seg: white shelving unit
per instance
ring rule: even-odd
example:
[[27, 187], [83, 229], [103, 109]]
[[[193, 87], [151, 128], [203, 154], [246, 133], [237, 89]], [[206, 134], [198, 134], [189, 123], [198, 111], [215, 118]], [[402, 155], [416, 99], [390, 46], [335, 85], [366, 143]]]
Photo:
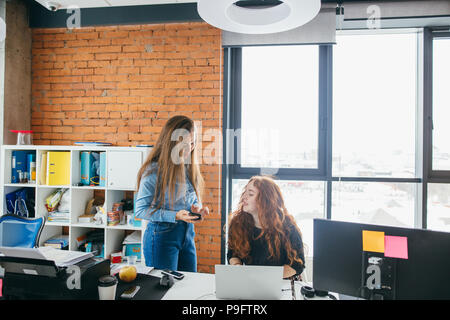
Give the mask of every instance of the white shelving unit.
[[[78, 217], [84, 213], [88, 201], [93, 198], [95, 192], [103, 192], [106, 206], [106, 212], [111, 211], [113, 204], [124, 199], [126, 191], [136, 191], [137, 172], [151, 148], [131, 147], [68, 146], [13, 145], [3, 145], [1, 149], [0, 195], [3, 203], [1, 214], [7, 213], [5, 195], [22, 188], [33, 188], [35, 197], [35, 217], [48, 216], [47, 210], [44, 204], [47, 197], [56, 190], [62, 188], [67, 188], [70, 195], [70, 221], [66, 223], [47, 221], [40, 238], [39, 245], [43, 245], [45, 241], [52, 237], [63, 233], [63, 228], [68, 226], [69, 234], [69, 250], [77, 250], [76, 239], [94, 229], [104, 229], [104, 246], [105, 258], [110, 258], [110, 254], [121, 250], [123, 241], [126, 235], [132, 231], [141, 231], [141, 242], [146, 225], [144, 219], [140, 227], [125, 225], [107, 226], [106, 220], [100, 226], [93, 223], [78, 223]], [[70, 170], [70, 184], [61, 186], [51, 186], [39, 184], [39, 176], [41, 165], [41, 155], [48, 151], [65, 151], [70, 152], [71, 165]], [[77, 186], [81, 180], [80, 167], [80, 155], [81, 151], [89, 151], [106, 152], [106, 187], [92, 186]], [[32, 183], [11, 183], [12, 152], [16, 150], [36, 152], [36, 181]], [[141, 253], [141, 263], [145, 263], [143, 255]]]

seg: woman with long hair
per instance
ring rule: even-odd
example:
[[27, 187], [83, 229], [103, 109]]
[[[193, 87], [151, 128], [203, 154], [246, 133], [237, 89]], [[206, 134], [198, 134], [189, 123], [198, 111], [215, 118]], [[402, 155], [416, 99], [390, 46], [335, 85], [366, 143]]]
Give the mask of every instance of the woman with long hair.
[[230, 264], [235, 265], [243, 264], [254, 265], [284, 266], [283, 278], [299, 277], [305, 267], [304, 249], [301, 232], [294, 219], [288, 212], [284, 204], [284, 200], [280, 189], [272, 178], [264, 176], [255, 176], [250, 179], [241, 196], [237, 210], [231, 214], [228, 233], [228, 250], [227, 257]]
[[[209, 214], [208, 207], [202, 208], [201, 197], [203, 182], [196, 156], [196, 132], [194, 122], [186, 116], [178, 115], [169, 119], [163, 128], [154, 147], [149, 154], [138, 173], [137, 184], [138, 188], [135, 205], [136, 217], [149, 221], [144, 234], [143, 243], [143, 249], [146, 265], [162, 269], [196, 272], [197, 268], [194, 223], [202, 221], [204, 216]], [[200, 214], [200, 219], [196, 216], [190, 213]]]

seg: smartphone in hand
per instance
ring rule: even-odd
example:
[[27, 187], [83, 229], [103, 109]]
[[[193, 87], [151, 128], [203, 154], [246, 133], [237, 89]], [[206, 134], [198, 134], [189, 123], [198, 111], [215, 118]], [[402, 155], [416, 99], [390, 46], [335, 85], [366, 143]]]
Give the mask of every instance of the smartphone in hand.
[[200, 213], [194, 213], [190, 211], [189, 210], [189, 215], [191, 216], [195, 216], [198, 218], [192, 220], [196, 221], [199, 220], [202, 218], [202, 217]]

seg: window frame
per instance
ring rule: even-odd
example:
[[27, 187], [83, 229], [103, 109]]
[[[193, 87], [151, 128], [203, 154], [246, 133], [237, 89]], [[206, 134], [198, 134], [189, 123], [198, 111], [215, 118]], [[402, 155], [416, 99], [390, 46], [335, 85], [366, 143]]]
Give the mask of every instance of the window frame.
[[450, 33], [447, 28], [447, 31], [431, 30], [427, 40], [429, 60], [428, 62], [430, 68], [429, 73], [428, 85], [426, 89], [428, 91], [429, 97], [427, 97], [427, 102], [425, 105], [426, 111], [431, 123], [428, 127], [427, 146], [428, 159], [429, 163], [428, 172], [429, 182], [436, 183], [450, 183], [450, 170], [433, 170], [433, 138], [433, 92], [433, 55], [434, 39], [450, 39]]
[[[275, 169], [277, 171], [276, 175], [279, 179], [286, 180], [296, 180], [300, 178], [311, 180], [321, 180], [325, 177], [326, 155], [326, 114], [327, 102], [323, 100], [326, 93], [327, 76], [326, 71], [325, 59], [330, 46], [319, 45], [318, 72], [319, 91], [318, 94], [318, 158], [318, 168], [269, 168], [257, 167], [259, 168], [243, 167], [241, 164], [241, 139], [235, 139], [233, 135], [233, 142], [230, 146], [233, 150], [232, 160], [230, 159], [233, 177], [237, 179], [245, 179], [260, 174], [261, 170], [265, 170], [269, 171]], [[231, 49], [233, 53], [235, 60], [231, 67], [233, 75], [233, 80], [236, 86], [233, 86], [234, 91], [231, 96], [230, 112], [234, 115], [233, 119], [232, 128], [235, 133], [242, 130], [242, 108], [241, 101], [242, 95], [241, 91], [242, 77], [242, 47]], [[231, 133], [227, 137], [228, 141], [232, 140]]]

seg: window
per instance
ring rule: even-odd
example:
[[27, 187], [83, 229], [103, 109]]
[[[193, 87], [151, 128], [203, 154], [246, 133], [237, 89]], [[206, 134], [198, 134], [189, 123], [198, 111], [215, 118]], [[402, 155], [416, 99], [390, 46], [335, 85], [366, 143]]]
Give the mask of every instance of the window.
[[364, 182], [340, 182], [333, 182], [332, 217], [334, 220], [338, 220], [359, 223], [373, 224], [399, 227], [414, 228], [414, 220], [416, 185], [409, 183]]
[[416, 33], [405, 34], [371, 34], [341, 35], [337, 37], [337, 43], [333, 52], [333, 176], [362, 177], [382, 177], [411, 178], [415, 177], [415, 124], [416, 102]]
[[[280, 167], [274, 174], [285, 198], [287, 208], [294, 216], [303, 233], [308, 255], [312, 256], [313, 218], [322, 218], [371, 224], [450, 231], [450, 144], [446, 141], [450, 135], [449, 117], [450, 91], [447, 87], [450, 82], [450, 32], [426, 30], [383, 30], [347, 31], [337, 34], [337, 45], [275, 47], [227, 48], [229, 54], [240, 59], [238, 64], [230, 65], [235, 75], [227, 78], [232, 82], [229, 102], [223, 115], [229, 114], [229, 127], [235, 130], [248, 129], [243, 135], [239, 149], [242, 153], [240, 166], [228, 166], [224, 172], [231, 196], [226, 208], [235, 209], [243, 187], [252, 176], [261, 173], [265, 167]], [[432, 115], [433, 129], [429, 125], [431, 118], [427, 115]], [[432, 84], [429, 76], [432, 72]]]
[[448, 125], [450, 118], [450, 92], [449, 88], [450, 78], [450, 38], [436, 38], [433, 42], [433, 116], [432, 153], [432, 166], [433, 170], [450, 170], [450, 145], [449, 141], [450, 133], [450, 126]]
[[[326, 129], [323, 125], [326, 105], [321, 99], [329, 89], [323, 75], [320, 71], [329, 62], [326, 58], [331, 50], [329, 46], [304, 45], [298, 46], [290, 46], [262, 46], [227, 49], [225, 56], [232, 70], [228, 77], [231, 83], [230, 102], [228, 111], [231, 122], [229, 127], [236, 133], [232, 139], [238, 138], [242, 141], [232, 146], [228, 145], [228, 151], [234, 154], [233, 165], [229, 165], [225, 174], [231, 178], [231, 189], [227, 204], [227, 214], [236, 209], [242, 190], [252, 176], [262, 174], [276, 175], [276, 182], [281, 188], [287, 209], [294, 217], [302, 233], [306, 254], [311, 256], [313, 249], [313, 218], [325, 218], [324, 198], [325, 152]], [[226, 239], [222, 240], [226, 247]]]
[[427, 227], [433, 230], [450, 232], [450, 184], [434, 184], [430, 183], [428, 186], [428, 204]]
[[317, 46], [269, 46], [265, 47], [247, 47], [242, 49], [242, 94], [241, 107], [242, 151], [241, 167], [293, 168], [318, 168], [318, 125], [319, 121], [318, 112], [318, 59], [319, 55]]

